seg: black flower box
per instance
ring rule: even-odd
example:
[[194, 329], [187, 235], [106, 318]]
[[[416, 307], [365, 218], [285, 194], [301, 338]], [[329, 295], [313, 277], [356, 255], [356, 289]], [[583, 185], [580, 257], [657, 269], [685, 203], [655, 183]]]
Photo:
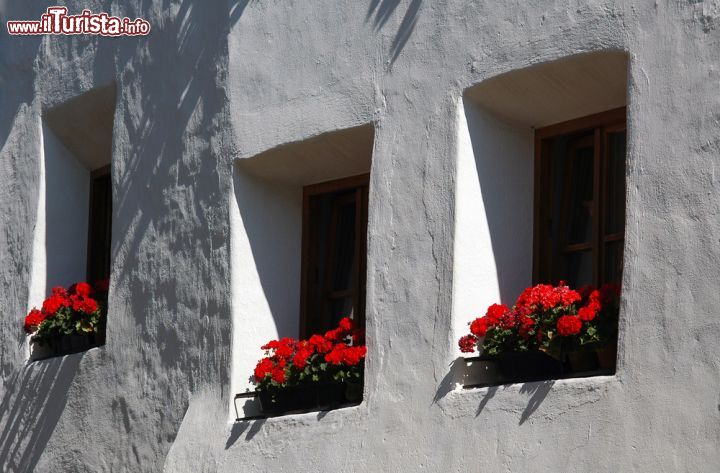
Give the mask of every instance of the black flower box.
[[515, 352], [505, 352], [494, 356], [484, 355], [465, 359], [467, 367], [465, 375], [464, 387], [485, 387], [516, 383], [534, 382], [559, 379], [605, 375], [611, 375], [615, 373], [615, 352], [613, 346], [607, 356], [611, 359], [611, 363], [598, 363], [599, 351], [591, 350], [576, 352], [562, 353], [559, 359], [551, 356], [541, 351]]
[[101, 337], [94, 333], [80, 334], [66, 335], [46, 340], [31, 340], [31, 360], [35, 361], [48, 358], [65, 355], [79, 353], [104, 344], [104, 340], [101, 340]]
[[359, 403], [362, 399], [362, 382], [331, 382], [327, 383], [311, 383], [281, 388], [262, 390], [258, 392], [262, 412], [266, 415], [277, 415], [297, 411], [309, 411], [326, 410]]
[[552, 357], [543, 352], [537, 351], [527, 352], [505, 352], [494, 356], [484, 355], [472, 358], [466, 358], [466, 362], [471, 369], [471, 373], [468, 373], [469, 382], [464, 383], [466, 387], [481, 387], [515, 383], [529, 382], [561, 378], [565, 373], [565, 368], [562, 361]]

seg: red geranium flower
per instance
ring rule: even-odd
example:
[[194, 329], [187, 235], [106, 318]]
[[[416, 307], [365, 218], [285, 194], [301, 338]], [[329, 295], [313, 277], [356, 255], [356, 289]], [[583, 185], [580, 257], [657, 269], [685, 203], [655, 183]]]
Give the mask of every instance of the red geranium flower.
[[597, 312], [602, 309], [602, 306], [600, 300], [600, 292], [596, 290], [593, 290], [590, 294], [588, 298], [588, 302], [587, 307], [593, 308], [592, 309]]
[[35, 331], [38, 327], [45, 319], [45, 315], [40, 311], [36, 309], [32, 309], [26, 317], [24, 323], [24, 331], [29, 334]]
[[63, 297], [55, 295], [52, 295], [43, 302], [42, 310], [47, 316], [51, 316], [55, 315], [60, 308], [68, 306], [70, 301]]
[[578, 334], [582, 328], [582, 322], [577, 316], [566, 315], [559, 318], [557, 322], [557, 327], [558, 333], [562, 336], [569, 336]]
[[339, 340], [343, 337], [343, 333], [340, 329], [336, 328], [328, 331], [325, 333], [324, 337], [329, 340], [335, 342]]
[[478, 340], [474, 335], [470, 334], [464, 336], [460, 338], [459, 343], [459, 347], [461, 352], [466, 353], [471, 353], [475, 351], [475, 347]]
[[286, 337], [279, 340], [278, 345], [275, 352], [276, 356], [286, 359], [292, 356], [294, 352], [294, 348], [296, 343], [294, 339]]
[[323, 336], [315, 334], [311, 336], [311, 337], [308, 341], [309, 345], [313, 348], [319, 353], [326, 353], [331, 350], [333, 345], [332, 342], [324, 338]]
[[88, 283], [84, 282], [79, 282], [74, 285], [74, 293], [78, 295], [83, 297], [87, 297], [91, 295], [92, 291], [92, 288]]
[[365, 356], [367, 350], [365, 346], [356, 346], [352, 347], [348, 347], [342, 350], [343, 360], [347, 365], [352, 366], [357, 365]]
[[265, 378], [267, 374], [271, 373], [274, 367], [273, 361], [268, 358], [262, 358], [258, 363], [254, 371], [255, 378], [257, 382], [258, 382]]
[[591, 307], [588, 306], [580, 308], [577, 315], [580, 320], [585, 321], [591, 321], [595, 318], [596, 314], [596, 311]]
[[295, 355], [293, 359], [293, 365], [300, 369], [304, 369], [307, 364], [308, 358], [312, 355], [312, 351], [308, 349], [300, 349]]
[[337, 343], [330, 352], [325, 355], [325, 360], [330, 363], [334, 365], [341, 365], [344, 359], [344, 355], [343, 353], [348, 347], [343, 343]]
[[523, 316], [519, 318], [520, 324], [519, 332], [522, 338], [526, 338], [529, 336], [529, 332], [535, 327], [535, 320], [532, 318], [527, 316]]
[[486, 316], [491, 324], [494, 325], [499, 323], [501, 319], [509, 310], [507, 306], [503, 304], [493, 304], [487, 309]]
[[87, 297], [80, 297], [76, 296], [71, 296], [72, 307], [74, 311], [83, 313], [90, 314], [96, 311], [98, 307], [97, 301], [91, 298]]
[[504, 314], [500, 321], [500, 326], [504, 329], [509, 330], [515, 327], [517, 323], [516, 314], [510, 312], [506, 312], [508, 313]]
[[470, 330], [472, 334], [478, 337], [484, 337], [486, 334], [488, 329], [493, 325], [490, 320], [488, 316], [484, 317], [478, 318], [473, 321], [470, 326]]
[[344, 318], [340, 320], [338, 327], [341, 331], [347, 333], [354, 329], [354, 322], [348, 317], [344, 317]]
[[555, 290], [559, 296], [562, 305], [567, 306], [579, 301], [582, 299], [581, 295], [576, 291], [571, 289], [565, 285], [559, 285]]
[[273, 381], [274, 381], [279, 384], [283, 384], [286, 380], [286, 376], [285, 371], [283, 368], [276, 368], [272, 370], [272, 376], [271, 374]]

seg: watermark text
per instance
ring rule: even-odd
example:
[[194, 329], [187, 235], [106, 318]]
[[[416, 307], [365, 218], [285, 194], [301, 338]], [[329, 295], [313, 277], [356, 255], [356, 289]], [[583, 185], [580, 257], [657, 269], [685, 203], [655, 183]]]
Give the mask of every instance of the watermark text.
[[7, 21], [7, 30], [10, 35], [75, 35], [84, 34], [108, 36], [138, 36], [149, 34], [151, 28], [149, 22], [141, 18], [134, 19], [111, 16], [106, 13], [93, 13], [87, 9], [83, 10], [79, 15], [69, 15], [66, 7], [54, 6], [48, 8], [38, 21]]

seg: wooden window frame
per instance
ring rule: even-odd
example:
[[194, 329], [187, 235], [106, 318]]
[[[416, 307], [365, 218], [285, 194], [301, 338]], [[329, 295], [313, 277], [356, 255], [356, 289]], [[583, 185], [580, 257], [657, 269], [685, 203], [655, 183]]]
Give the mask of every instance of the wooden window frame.
[[533, 226], [533, 284], [558, 282], [542, 280], [541, 270], [546, 263], [547, 255], [552, 253], [552, 248], [547, 246], [552, 242], [545, 234], [551, 206], [545, 204], [543, 197], [552, 187], [552, 174], [548, 168], [549, 160], [543, 158], [549, 151], [549, 140], [555, 138], [594, 130], [593, 138], [594, 146], [593, 169], [593, 212], [591, 245], [593, 262], [593, 283], [598, 284], [602, 280], [604, 261], [601, 254], [604, 244], [609, 241], [618, 241], [624, 239], [624, 231], [611, 235], [603, 235], [603, 229], [607, 223], [603, 205], [607, 191], [603, 186], [607, 186], [607, 137], [609, 133], [627, 130], [626, 106], [603, 112], [578, 118], [536, 129], [534, 148], [534, 184], [533, 203], [534, 207]]
[[[92, 223], [93, 217], [94, 195], [93, 188], [96, 180], [99, 178], [111, 175], [111, 165], [108, 164], [90, 172], [89, 200], [88, 201], [88, 219], [86, 269], [86, 279], [91, 279], [92, 265], [92, 253], [93, 245], [92, 241], [94, 236], [93, 231], [94, 228]], [[110, 192], [111, 196], [111, 214], [112, 212], [112, 179]], [[112, 223], [112, 214], [109, 219]], [[111, 229], [108, 230], [111, 236]], [[93, 281], [88, 281], [92, 283]]]
[[[356, 256], [358, 263], [358, 276], [354, 289], [357, 293], [355, 297], [358, 304], [355, 312], [359, 319], [355, 321], [359, 326], [364, 327], [365, 317], [366, 293], [365, 288], [366, 282], [367, 244], [367, 205], [361, 204], [368, 201], [369, 183], [370, 173], [363, 174], [310, 185], [303, 187], [301, 277], [299, 332], [301, 338], [307, 336], [308, 320], [307, 306], [309, 285], [308, 272], [311, 263], [310, 218], [310, 201], [312, 197], [341, 191], [355, 189], [359, 203], [360, 212], [355, 213], [355, 224], [356, 238], [359, 243], [355, 245]], [[364, 257], [358, 254], [359, 248], [366, 248]]]

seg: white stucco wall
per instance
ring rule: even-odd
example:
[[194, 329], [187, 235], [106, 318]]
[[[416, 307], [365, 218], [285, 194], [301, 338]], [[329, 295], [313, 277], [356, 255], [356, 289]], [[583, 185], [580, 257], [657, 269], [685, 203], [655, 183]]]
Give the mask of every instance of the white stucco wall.
[[[298, 316], [299, 312], [302, 215], [302, 187], [268, 182], [236, 170], [234, 181], [234, 193], [230, 199], [232, 286], [233, 335], [232, 393], [242, 393], [254, 386], [249, 379], [262, 352], [259, 348], [270, 340], [280, 337], [297, 337], [299, 329]], [[234, 420], [235, 412], [233, 403], [231, 414]]]
[[457, 120], [457, 156], [453, 280], [453, 328], [455, 340], [469, 332], [468, 323], [484, 314], [490, 304], [503, 303], [512, 306], [520, 292], [532, 282], [533, 214], [533, 168], [534, 134], [531, 127], [505, 122], [468, 100], [459, 101]]
[[[104, 11], [148, 19], [153, 27], [148, 38], [0, 37], [0, 260], [0, 471], [252, 472], [395, 471], [715, 471], [720, 461], [718, 407], [720, 321], [717, 317], [720, 225], [717, 215], [720, 96], [718, 92], [720, 7], [714, 0], [683, 2], [606, 1], [490, 3], [461, 0], [279, 1], [173, 2], [105, 2]], [[453, 391], [457, 318], [453, 311], [456, 235], [463, 218], [460, 169], [472, 165], [457, 106], [468, 89], [505, 73], [584, 53], [610, 50], [628, 52], [627, 218], [618, 369], [616, 376]], [[349, 409], [235, 423], [227, 421], [233, 386], [235, 310], [232, 198], [236, 162], [280, 146], [369, 123], [375, 126], [369, 210], [367, 296], [368, 354], [364, 403]], [[113, 128], [113, 264], [107, 346], [82, 354], [26, 365], [21, 324], [28, 303], [40, 182], [40, 119], [42, 111], [112, 82], [117, 82], [117, 106]], [[32, 2], [4, 2], [1, 19], [38, 19], [43, 7]], [[497, 278], [482, 283], [488, 298], [500, 286]], [[478, 194], [471, 174], [469, 190]]]
[[76, 282], [85, 280], [86, 275], [90, 172], [57, 140], [50, 127], [42, 126], [41, 166], [37, 216], [33, 238], [33, 255], [29, 288], [30, 294], [28, 308], [41, 307], [43, 301], [52, 287], [59, 286], [67, 287]]

